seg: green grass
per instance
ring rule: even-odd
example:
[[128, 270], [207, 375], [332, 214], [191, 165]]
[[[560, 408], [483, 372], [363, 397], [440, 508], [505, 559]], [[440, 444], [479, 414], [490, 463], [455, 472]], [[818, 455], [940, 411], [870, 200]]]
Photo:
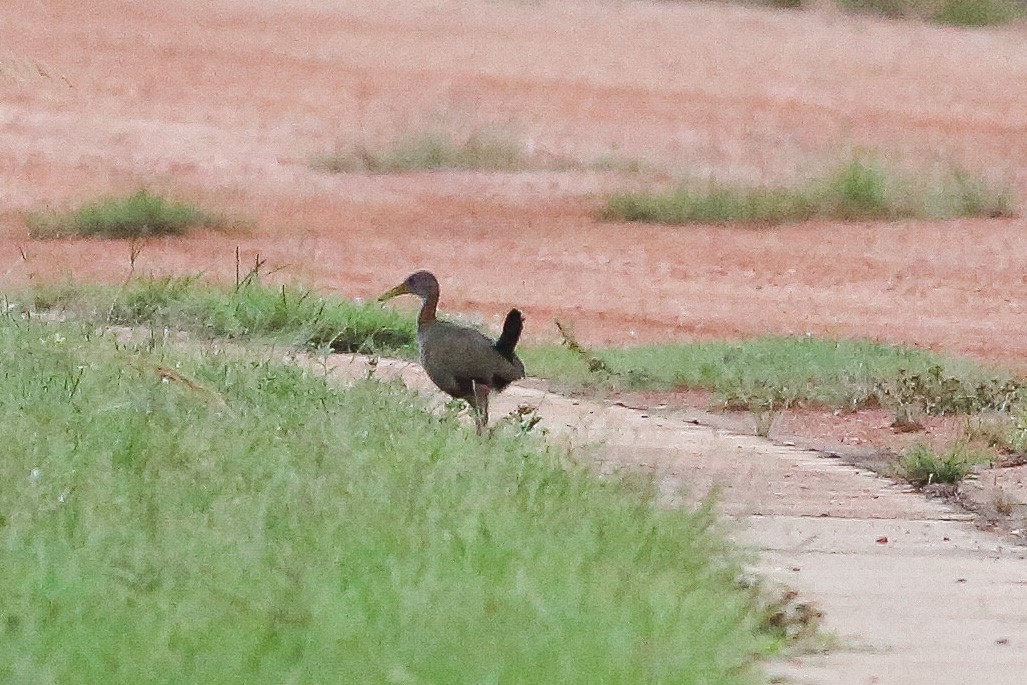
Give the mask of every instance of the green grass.
[[341, 390], [298, 368], [223, 354], [120, 345], [85, 323], [46, 323], [9, 316], [0, 320], [0, 439], [5, 448], [0, 470], [0, 682], [339, 683], [753, 683], [760, 677], [753, 660], [771, 645], [757, 629], [759, 606], [738, 581], [738, 559], [719, 535], [708, 511], [659, 510], [637, 480], [598, 477], [529, 439], [505, 430], [484, 441], [450, 415], [435, 416], [402, 387], [369, 381]]
[[806, 337], [762, 337], [738, 343], [708, 342], [638, 346], [589, 352], [608, 370], [590, 369], [583, 357], [559, 346], [525, 348], [520, 354], [531, 374], [553, 380], [555, 384], [578, 389], [621, 390], [640, 389], [667, 390], [691, 388], [713, 391], [725, 407], [769, 409], [800, 405], [853, 409], [865, 406], [922, 406], [927, 413], [944, 413], [985, 408], [994, 405], [1012, 406], [1024, 391], [1007, 372], [980, 367], [967, 360], [948, 358], [908, 348], [857, 340], [835, 340]]
[[640, 160], [613, 149], [588, 162], [546, 153], [530, 154], [518, 140], [500, 132], [478, 131], [463, 139], [451, 135], [438, 133], [424, 133], [408, 135], [389, 145], [377, 149], [362, 145], [342, 146], [332, 153], [316, 155], [311, 158], [310, 165], [313, 169], [332, 173], [361, 173], [382, 174], [425, 171], [452, 170], [515, 172], [528, 170], [609, 172], [630, 175], [650, 170], [650, 166]]
[[939, 23], [957, 26], [978, 27], [1001, 25], [1027, 16], [1027, 9], [1024, 4], [1015, 0], [837, 0], [840, 6], [850, 11], [873, 14], [894, 18], [913, 18], [926, 19]]
[[1027, 7], [1024, 3], [1013, 0], [946, 0], [941, 7], [931, 14], [931, 19], [937, 23], [967, 27], [981, 27], [1001, 25], [1027, 17]]
[[[1015, 0], [835, 0], [838, 6], [849, 12], [874, 15], [896, 19], [904, 18], [926, 20], [948, 25], [970, 27], [981, 27], [1001, 25], [1027, 17], [1027, 9], [1022, 2]], [[766, 6], [791, 9], [815, 7], [819, 4], [808, 0], [735, 0], [741, 4]]]
[[107, 198], [86, 205], [77, 210], [66, 212], [35, 212], [26, 217], [30, 235], [35, 238], [93, 237], [114, 238], [143, 238], [156, 236], [181, 235], [191, 228], [198, 227], [216, 228], [224, 226], [224, 220], [201, 210], [190, 204], [171, 201], [143, 189], [130, 196]]
[[449, 169], [495, 171], [516, 171], [528, 167], [529, 160], [516, 140], [495, 133], [477, 132], [462, 140], [455, 140], [450, 136], [432, 133], [410, 135], [383, 149], [372, 149], [359, 144], [330, 154], [316, 156], [311, 161], [311, 166], [318, 170], [336, 173], [392, 173]]
[[945, 456], [936, 455], [929, 447], [922, 443], [916, 443], [903, 453], [898, 465], [900, 475], [918, 488], [933, 484], [952, 484], [957, 483], [970, 473], [974, 465], [991, 463], [991, 455], [968, 451], [956, 444]]
[[892, 18], [899, 18], [913, 16], [916, 0], [836, 0], [842, 8], [852, 12], [872, 14]]
[[390, 352], [410, 357], [415, 349], [415, 322], [411, 317], [371, 304], [360, 304], [338, 297], [321, 295], [309, 290], [286, 286], [272, 287], [247, 277], [234, 289], [204, 283], [196, 278], [147, 278], [132, 279], [121, 288], [83, 285], [65, 282], [37, 286], [32, 293], [12, 294], [12, 299], [31, 300], [34, 308], [41, 311], [53, 309], [70, 310], [77, 318], [118, 325], [145, 326], [187, 331], [208, 337], [255, 338], [347, 352]]
[[928, 185], [895, 173], [873, 160], [855, 159], [823, 177], [792, 188], [739, 187], [711, 184], [705, 188], [686, 183], [669, 191], [636, 191], [616, 193], [607, 197], [599, 215], [604, 220], [675, 224], [777, 224], [817, 219], [850, 221], [867, 220], [894, 220], [908, 218], [949, 218], [970, 216], [1001, 217], [1015, 215], [1015, 202], [1009, 189], [996, 189], [960, 170], [953, 171], [934, 185]]

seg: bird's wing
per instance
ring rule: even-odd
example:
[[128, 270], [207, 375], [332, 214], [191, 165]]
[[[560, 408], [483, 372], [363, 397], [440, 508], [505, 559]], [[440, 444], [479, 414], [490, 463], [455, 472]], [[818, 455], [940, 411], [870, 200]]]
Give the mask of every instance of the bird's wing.
[[494, 376], [509, 380], [515, 380], [522, 377], [524, 371], [496, 350], [494, 341], [474, 329], [447, 322], [439, 322], [433, 325], [426, 334], [422, 344], [424, 366], [444, 367], [449, 374], [457, 378], [474, 379], [484, 383], [491, 383]]

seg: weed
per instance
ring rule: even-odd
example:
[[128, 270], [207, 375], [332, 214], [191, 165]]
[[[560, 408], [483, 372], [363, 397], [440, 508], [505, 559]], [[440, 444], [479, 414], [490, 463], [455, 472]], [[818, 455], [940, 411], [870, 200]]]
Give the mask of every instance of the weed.
[[1015, 433], [1018, 423], [1016, 419], [1008, 412], [988, 411], [986, 410], [977, 415], [967, 417], [963, 430], [963, 439], [970, 444], [979, 444], [1005, 452], [1017, 451], [1014, 445]]
[[639, 174], [647, 169], [647, 165], [637, 158], [626, 156], [614, 150], [603, 154], [596, 158], [588, 167], [594, 170], [599, 171], [615, 172], [629, 174]]
[[618, 193], [607, 198], [605, 206], [600, 215], [601, 219], [673, 224], [702, 223], [767, 223], [772, 224], [806, 220], [815, 216], [815, 208], [806, 196], [798, 192], [770, 189], [738, 189], [713, 185], [702, 191], [684, 185], [668, 193], [638, 192]]
[[963, 171], [957, 169], [935, 192], [933, 197], [927, 201], [932, 208], [929, 213], [940, 218], [965, 217], [1006, 218], [1016, 216], [1016, 202], [1010, 188], [996, 187]]
[[798, 592], [785, 586], [773, 583], [764, 578], [744, 573], [738, 580], [738, 586], [751, 592], [764, 630], [777, 638], [783, 644], [788, 645], [788, 654], [806, 654], [824, 652], [835, 643], [834, 637], [822, 629], [823, 613], [815, 604], [801, 600]]
[[82, 286], [76, 283], [69, 277], [65, 277], [60, 280], [52, 282], [39, 282], [34, 285], [30, 295], [31, 307], [37, 311], [62, 310], [73, 306], [80, 301], [83, 291]]
[[911, 16], [912, 10], [912, 3], [916, 0], [838, 0], [839, 5], [847, 10], [857, 12], [874, 14], [886, 17], [897, 18]]
[[613, 371], [606, 362], [596, 356], [588, 349], [583, 346], [576, 340], [570, 327], [558, 321], [554, 322], [562, 338], [562, 342], [570, 352], [579, 357], [586, 363], [588, 374], [602, 374], [606, 376], [619, 375], [618, 373]]
[[[542, 416], [539, 412], [539, 407], [525, 404], [521, 404], [501, 419], [501, 423], [507, 423], [514, 426], [516, 432], [523, 435], [532, 432], [535, 428], [542, 420]], [[541, 432], [545, 434], [545, 429]]]
[[1011, 430], [1009, 439], [1010, 447], [1015, 451], [1022, 454], [1027, 454], [1027, 409], [1021, 404], [1014, 412], [1013, 425]]
[[809, 4], [809, 0], [734, 0], [739, 4], [755, 6], [769, 7], [783, 9], [801, 9]]
[[931, 16], [932, 20], [938, 23], [966, 27], [981, 27], [1005, 24], [1025, 16], [1025, 9], [1024, 4], [1009, 0], [946, 0], [938, 10]]
[[924, 443], [916, 443], [905, 451], [900, 461], [900, 474], [914, 486], [923, 487], [934, 484], [956, 484], [969, 473], [973, 465], [992, 461], [990, 456], [971, 452], [959, 445], [955, 446], [949, 454], [943, 457], [937, 455]]
[[883, 404], [891, 406], [896, 413], [896, 425], [915, 423], [918, 416], [956, 414], [970, 414], [988, 410], [1007, 412], [1023, 401], [1027, 388], [1020, 382], [1011, 378], [991, 378], [980, 380], [968, 379], [946, 374], [941, 364], [933, 364], [925, 370], [917, 373], [901, 368], [894, 377], [881, 383], [879, 387]]
[[348, 150], [315, 157], [311, 162], [312, 168], [337, 173], [393, 173], [411, 171], [432, 171], [444, 169], [515, 171], [526, 167], [529, 161], [516, 141], [501, 135], [484, 132], [477, 132], [460, 142], [439, 134], [425, 134], [409, 136], [382, 150], [373, 150], [365, 146], [357, 145]]
[[1010, 516], [1016, 511], [1017, 501], [1009, 496], [1003, 491], [999, 490], [994, 496], [990, 503], [996, 514], [1006, 517]]
[[775, 422], [781, 411], [797, 403], [798, 399], [795, 393], [786, 387], [778, 386], [764, 380], [757, 380], [743, 387], [722, 394], [725, 409], [747, 410], [753, 415], [756, 436], [768, 437]]
[[668, 192], [649, 191], [618, 193], [608, 196], [599, 215], [602, 220], [633, 221], [670, 224], [720, 224], [729, 223], [774, 224], [805, 221], [814, 218], [849, 221], [862, 220], [892, 220], [904, 218], [947, 218], [961, 216], [1012, 216], [1015, 202], [1009, 189], [996, 189], [962, 171], [954, 171], [934, 189], [922, 190], [911, 180], [886, 168], [872, 159], [856, 158], [824, 177], [793, 188], [750, 188], [712, 184], [702, 189], [686, 183]]
[[859, 159], [855, 159], [827, 179], [821, 198], [823, 213], [830, 217], [846, 220], [893, 218], [913, 214], [912, 210], [900, 206], [896, 200], [892, 188], [897, 182], [879, 164]]
[[1005, 24], [1023, 17], [1026, 13], [1023, 4], [1013, 0], [836, 0], [841, 7], [852, 12], [871, 14], [891, 18], [914, 18], [928, 20], [938, 23], [966, 27], [980, 27]]
[[26, 219], [31, 237], [37, 238], [96, 237], [125, 239], [184, 234], [190, 227], [202, 227], [215, 228], [224, 225], [223, 219], [202, 211], [189, 204], [169, 201], [144, 189], [126, 198], [107, 198], [87, 205], [75, 211], [67, 213], [32, 213]]

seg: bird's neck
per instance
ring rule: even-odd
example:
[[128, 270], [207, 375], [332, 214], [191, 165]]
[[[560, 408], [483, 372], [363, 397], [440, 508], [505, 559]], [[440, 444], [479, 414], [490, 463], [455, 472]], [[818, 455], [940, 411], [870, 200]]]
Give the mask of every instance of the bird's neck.
[[421, 328], [429, 325], [433, 323], [437, 320], [437, 307], [439, 298], [438, 294], [432, 294], [422, 300], [422, 306], [418, 316], [418, 327]]

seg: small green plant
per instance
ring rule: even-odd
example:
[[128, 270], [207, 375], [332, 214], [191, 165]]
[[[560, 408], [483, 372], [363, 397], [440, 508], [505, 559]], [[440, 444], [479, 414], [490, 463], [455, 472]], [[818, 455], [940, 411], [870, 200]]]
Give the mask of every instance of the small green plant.
[[776, 636], [781, 643], [786, 645], [788, 655], [819, 653], [826, 651], [837, 644], [836, 636], [824, 630], [822, 625], [823, 613], [817, 605], [805, 600], [795, 589], [749, 574], [744, 574], [738, 580], [739, 587], [751, 592], [760, 617], [760, 623], [766, 632]]
[[943, 24], [968, 27], [981, 27], [1005, 24], [1025, 16], [1025, 6], [1015, 0], [837, 0], [840, 6], [850, 11], [877, 15], [892, 18], [921, 18]]
[[978, 414], [967, 416], [962, 431], [962, 439], [969, 444], [983, 445], [1001, 452], [1014, 451], [1013, 442], [1016, 419], [1011, 412], [983, 411]]
[[[956, 26], [981, 27], [1005, 24], [1024, 17], [1027, 13], [1022, 2], [1015, 0], [836, 0], [837, 5], [848, 12], [874, 15], [894, 19], [918, 19]], [[804, 0], [735, 0], [742, 4], [794, 9], [818, 5]]]
[[1006, 218], [1016, 216], [1016, 202], [1012, 192], [1008, 187], [995, 186], [962, 170], [958, 169], [934, 191], [933, 196], [927, 200], [931, 214], [940, 218], [965, 217]]
[[36, 238], [95, 237], [125, 239], [184, 234], [188, 229], [195, 227], [215, 228], [224, 225], [223, 219], [202, 211], [189, 204], [167, 200], [144, 189], [130, 196], [121, 198], [108, 198], [91, 203], [75, 211], [66, 213], [48, 212], [31, 213], [26, 219], [31, 237]]
[[[533, 431], [543, 418], [539, 411], [539, 407], [525, 404], [521, 404], [508, 414], [500, 419], [499, 425], [512, 425], [516, 433], [525, 435]], [[541, 431], [544, 435], [545, 430]]]
[[880, 164], [860, 159], [854, 159], [826, 180], [825, 186], [821, 194], [821, 204], [824, 214], [832, 218], [851, 220], [898, 218], [905, 215], [913, 215], [915, 210], [902, 206], [896, 198], [897, 192], [893, 189], [899, 182], [895, 177], [890, 176]]
[[557, 320], [555, 324], [561, 336], [562, 344], [572, 353], [581, 359], [586, 365], [589, 374], [600, 374], [606, 377], [616, 375], [620, 373], [612, 370], [608, 364], [594, 354], [587, 348], [581, 345], [577, 340], [569, 326]]
[[969, 470], [964, 461], [958, 458], [954, 454], [945, 459], [940, 458], [923, 443], [917, 443], [904, 452], [899, 464], [903, 477], [913, 485], [919, 488], [939, 483], [958, 483]]
[[722, 394], [725, 408], [749, 410], [754, 420], [755, 432], [758, 437], [768, 437], [780, 412], [798, 403], [797, 394], [788, 388], [763, 380], [758, 380]]
[[83, 296], [83, 286], [66, 277], [52, 282], [41, 282], [34, 284], [30, 292], [26, 294], [21, 294], [21, 299], [30, 303], [30, 309], [37, 311], [61, 310], [76, 307]]
[[917, 422], [918, 417], [931, 415], [968, 414], [989, 410], [1006, 412], [1023, 401], [1027, 390], [1021, 381], [1011, 378], [966, 379], [947, 374], [941, 364], [934, 364], [919, 373], [900, 368], [894, 377], [883, 382], [879, 386], [883, 404], [891, 406], [896, 413], [896, 424], [909, 424]]
[[838, 0], [839, 5], [848, 11], [873, 14], [891, 18], [898, 18], [911, 16], [914, 0]]
[[973, 464], [990, 462], [990, 456], [969, 453], [958, 445], [946, 456], [942, 457], [936, 455], [927, 445], [918, 442], [904, 452], [899, 464], [901, 473], [913, 486], [922, 487], [933, 484], [956, 484], [969, 473]]
[[981, 27], [1006, 24], [1025, 15], [1025, 7], [1023, 3], [1009, 0], [946, 0], [941, 7], [931, 17], [933, 21], [943, 24], [968, 27]]
[[1008, 440], [1010, 449], [1021, 454], [1027, 454], [1027, 408], [1021, 405], [1013, 413], [1013, 423]]
[[615, 172], [629, 174], [639, 174], [647, 169], [647, 165], [642, 161], [637, 158], [626, 156], [614, 150], [603, 154], [598, 157], [590, 164], [585, 167], [597, 171]]
[[433, 171], [445, 169], [506, 171], [520, 170], [529, 165], [529, 160], [523, 152], [519, 143], [511, 138], [492, 133], [476, 132], [460, 142], [439, 134], [426, 134], [409, 136], [384, 149], [376, 150], [360, 145], [331, 154], [316, 156], [311, 162], [312, 168], [335, 173], [394, 173], [412, 171]]
[[816, 208], [810, 198], [800, 192], [776, 189], [740, 189], [713, 185], [705, 189], [682, 186], [669, 192], [651, 192], [647, 191], [619, 193], [609, 196], [599, 218], [605, 220], [673, 224], [690, 224], [757, 223], [776, 224], [811, 219], [816, 213]]
[[734, 0], [739, 4], [755, 6], [769, 7], [783, 9], [798, 9], [802, 8], [808, 4], [810, 0]]
[[724, 224], [728, 223], [775, 224], [804, 221], [815, 218], [830, 220], [895, 220], [905, 218], [948, 218], [966, 216], [996, 217], [1013, 215], [1015, 202], [1009, 189], [997, 189], [959, 169], [943, 178], [932, 188], [892, 171], [871, 158], [857, 157], [824, 177], [790, 188], [754, 188], [711, 184], [704, 188], [685, 183], [669, 191], [633, 191], [610, 195], [599, 213], [600, 219], [671, 224]]

